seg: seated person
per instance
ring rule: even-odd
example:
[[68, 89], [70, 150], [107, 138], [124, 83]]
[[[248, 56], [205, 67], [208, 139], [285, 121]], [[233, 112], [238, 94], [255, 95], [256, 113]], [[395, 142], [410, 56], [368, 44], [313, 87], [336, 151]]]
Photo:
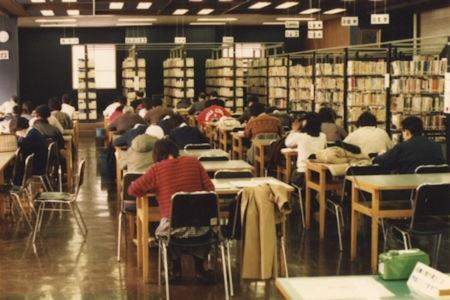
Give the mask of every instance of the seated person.
[[64, 149], [64, 140], [63, 136], [59, 130], [55, 127], [50, 124], [48, 120], [50, 116], [50, 108], [46, 105], [40, 105], [35, 109], [36, 117], [33, 123], [32, 127], [38, 130], [43, 137], [47, 140], [51, 140], [52, 141], [57, 142], [58, 147], [60, 150]]
[[394, 171], [400, 173], [414, 173], [416, 168], [421, 165], [431, 165], [444, 164], [445, 162], [440, 146], [433, 142], [423, 135], [424, 131], [422, 120], [419, 117], [411, 116], [406, 118], [401, 122], [402, 136], [404, 141], [396, 145], [390, 150], [379, 156], [374, 158], [373, 162], [380, 165], [384, 169], [388, 171]]
[[136, 124], [133, 128], [128, 130], [120, 136], [113, 141], [113, 146], [118, 147], [124, 147], [128, 148], [130, 147], [133, 140], [135, 138], [139, 135], [144, 134], [147, 128], [148, 128], [147, 124]]
[[62, 106], [62, 101], [59, 99], [55, 97], [52, 98], [48, 100], [48, 105], [51, 111], [51, 116], [52, 116], [57, 119], [59, 123], [60, 123], [64, 130], [67, 129], [73, 129], [73, 124], [71, 119], [70, 116], [63, 112], [61, 112]]
[[[150, 192], [155, 192], [162, 218], [159, 226], [156, 231], [156, 236], [168, 236], [170, 225], [171, 198], [175, 193], [179, 192], [214, 191], [214, 186], [200, 162], [195, 157], [183, 156], [179, 156], [179, 151], [176, 145], [171, 141], [167, 139], [163, 139], [156, 142], [153, 149], [153, 161], [155, 162], [145, 174], [130, 185], [128, 189], [129, 194], [137, 197], [145, 195]], [[204, 265], [210, 247], [180, 249], [172, 246], [168, 252], [172, 263], [171, 278], [176, 279], [181, 278], [181, 254], [189, 254], [194, 257], [196, 276], [197, 279], [203, 282], [211, 282], [212, 279], [208, 271], [205, 270]], [[185, 228], [184, 231], [181, 227], [175, 235], [177, 236], [200, 237], [210, 233], [202, 228]]]
[[203, 93], [200, 93], [197, 99], [194, 99], [192, 104], [188, 112], [191, 115], [197, 114], [205, 108], [206, 97], [207, 97], [206, 93], [202, 92]]
[[139, 110], [138, 113], [141, 118], [145, 119], [145, 116], [150, 109], [151, 109], [152, 101], [150, 98], [143, 98], [142, 101], [142, 106]]
[[175, 115], [165, 115], [160, 122], [157, 123], [158, 126], [162, 128], [165, 136], [169, 135], [173, 129], [177, 128], [181, 123], [184, 120], [179, 118], [174, 118]]
[[176, 108], [179, 109], [186, 109], [190, 107], [191, 105], [191, 99], [185, 98], [181, 99], [176, 105]]
[[225, 107], [225, 102], [222, 100], [218, 98], [218, 93], [215, 91], [214, 91], [210, 93], [210, 97], [205, 103], [205, 108], [207, 108], [211, 106], [218, 106]]
[[393, 144], [388, 134], [383, 129], [377, 128], [377, 120], [375, 116], [370, 112], [366, 111], [361, 114], [358, 119], [356, 123], [357, 129], [348, 135], [344, 140], [345, 143], [351, 144], [357, 146], [361, 149], [361, 152], [366, 154], [381, 153], [392, 148]]
[[76, 110], [74, 106], [71, 105], [71, 101], [72, 102], [70, 97], [69, 94], [64, 94], [61, 99], [62, 103], [61, 108], [61, 112], [65, 113], [69, 116], [71, 120], [73, 120], [75, 113]]
[[183, 149], [187, 144], [192, 144], [209, 143], [209, 139], [196, 127], [194, 127], [187, 125], [183, 117], [177, 114], [171, 118], [178, 119], [179, 126], [171, 131], [169, 135], [169, 139], [177, 145], [179, 149]]
[[112, 131], [116, 131], [119, 135], [131, 129], [137, 124], [145, 124], [145, 121], [138, 114], [134, 112], [133, 108], [129, 106], [125, 106], [123, 109], [122, 113], [123, 114], [118, 117], [109, 123], [108, 129]]
[[326, 107], [322, 107], [319, 111], [319, 116], [321, 119], [322, 123], [321, 127], [321, 131], [326, 135], [328, 143], [334, 143], [338, 141], [342, 141], [347, 135], [347, 132], [341, 127], [336, 124], [336, 114], [332, 108]]
[[151, 125], [146, 129], [145, 134], [156, 137], [156, 138], [160, 139], [164, 138], [165, 135], [163, 130], [160, 126], [156, 125]]
[[126, 152], [124, 159], [119, 162], [120, 168], [125, 169], [126, 168], [127, 172], [145, 172], [150, 166], [153, 162], [152, 153], [153, 148], [155, 144], [158, 139], [154, 137], [145, 134], [141, 134], [132, 140], [131, 146]]
[[173, 115], [173, 111], [169, 108], [163, 107], [163, 103], [161, 99], [152, 99], [149, 104], [149, 108], [144, 118], [147, 123], [151, 125], [152, 124], [156, 124], [161, 121], [164, 116], [169, 115]]
[[[27, 124], [26, 128], [28, 128], [28, 119], [25, 118], [21, 116], [22, 111], [19, 106], [15, 106], [13, 109], [13, 113], [11, 117], [11, 119], [9, 123], [9, 133], [14, 134], [18, 130], [19, 126], [19, 122], [23, 122], [21, 124]], [[23, 128], [24, 125], [22, 125]]]
[[0, 115], [5, 115], [14, 113], [13, 112], [13, 108], [18, 105], [19, 101], [18, 97], [16, 96], [12, 96], [10, 99], [4, 102], [0, 105]]
[[244, 111], [242, 115], [239, 119], [240, 122], [243, 123], [247, 122], [251, 117], [250, 108], [254, 103], [259, 103], [259, 99], [256, 95], [252, 94], [251, 94], [247, 96], [247, 106]]
[[294, 120], [291, 131], [286, 138], [285, 143], [287, 147], [298, 149], [297, 166], [296, 170], [293, 172], [291, 181], [299, 186], [303, 187], [305, 178], [304, 176], [306, 169], [306, 160], [313, 154], [315, 154], [319, 151], [326, 148], [327, 144], [326, 135], [321, 132], [321, 119], [317, 113], [309, 113], [300, 119]]
[[221, 106], [214, 105], [205, 108], [197, 115], [196, 119], [198, 126], [202, 127], [206, 123], [210, 122], [217, 121], [223, 117], [231, 117], [231, 113], [225, 108]]
[[138, 107], [143, 105], [144, 93], [143, 91], [137, 91], [135, 92], [136, 96], [136, 99], [130, 102], [130, 106], [136, 111], [138, 110]]
[[27, 119], [27, 120], [31, 120], [32, 116], [31, 115], [33, 110], [33, 106], [31, 101], [25, 101], [22, 105], [21, 110], [22, 108], [21, 116]]
[[120, 95], [117, 96], [116, 95], [112, 103], [107, 106], [103, 112], [105, 119], [110, 119], [111, 116], [116, 110], [119, 106], [123, 106], [127, 104], [127, 99], [124, 97]]

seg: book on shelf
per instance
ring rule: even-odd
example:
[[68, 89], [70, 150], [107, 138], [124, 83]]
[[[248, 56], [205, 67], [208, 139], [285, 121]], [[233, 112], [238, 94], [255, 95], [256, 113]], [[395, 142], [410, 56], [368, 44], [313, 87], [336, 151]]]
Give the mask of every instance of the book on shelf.
[[378, 76], [386, 74], [387, 70], [387, 66], [385, 61], [361, 61], [349, 60], [347, 63], [347, 73], [349, 76], [360, 75], [374, 75], [374, 76], [378, 75]]
[[447, 60], [443, 59], [437, 59], [431, 56], [417, 56], [417, 55], [413, 57], [413, 60], [396, 60], [391, 63], [391, 74], [394, 76], [443, 76], [447, 70]]

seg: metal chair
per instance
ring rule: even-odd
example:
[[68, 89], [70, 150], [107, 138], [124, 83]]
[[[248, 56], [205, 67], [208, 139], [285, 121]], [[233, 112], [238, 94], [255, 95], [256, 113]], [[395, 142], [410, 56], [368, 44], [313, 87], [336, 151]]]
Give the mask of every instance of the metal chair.
[[[173, 195], [172, 199], [169, 235], [168, 237], [157, 237], [159, 242], [159, 258], [158, 260], [159, 280], [161, 276], [161, 254], [162, 254], [166, 294], [166, 299], [170, 299], [168, 271], [168, 247], [174, 246], [187, 247], [203, 247], [215, 245], [220, 247], [224, 282], [225, 294], [225, 299], [229, 300], [228, 274], [226, 264], [225, 249], [226, 245], [221, 234], [219, 219], [218, 199], [216, 193], [212, 192], [198, 192], [190, 193], [180, 192]], [[188, 227], [210, 227], [210, 233], [202, 237], [188, 238], [178, 238], [170, 234], [176, 229], [185, 228]]]
[[423, 165], [419, 166], [415, 169], [415, 173], [418, 174], [423, 174], [442, 173], [450, 173], [450, 166], [446, 164], [442, 164], [440, 165]]
[[432, 184], [426, 183], [419, 186], [415, 191], [415, 197], [413, 203], [413, 212], [411, 220], [403, 220], [390, 222], [388, 233], [393, 233], [395, 230], [402, 234], [404, 247], [407, 250], [412, 248], [411, 236], [435, 236], [433, 255], [434, 257], [433, 267], [437, 266], [442, 235], [450, 229], [450, 184]]
[[[46, 211], [70, 211], [73, 215], [82, 234], [85, 239], [88, 231], [84, 220], [78, 206], [76, 201], [78, 197], [80, 189], [82, 185], [84, 180], [85, 160], [82, 160], [79, 165], [78, 182], [76, 189], [74, 194], [62, 192], [43, 192], [38, 194], [35, 200], [35, 202], [39, 204], [37, 216], [32, 239], [33, 245], [35, 245], [35, 241], [37, 233], [40, 229], [42, 222], [43, 216]], [[69, 207], [67, 208], [62, 208], [63, 204]], [[58, 208], [56, 208], [58, 204], [62, 205]]]
[[143, 175], [143, 173], [126, 173], [123, 177], [123, 186], [121, 196], [121, 209], [118, 218], [118, 226], [117, 261], [121, 261], [121, 247], [122, 225], [122, 219], [123, 215], [131, 215], [136, 216], [136, 197], [129, 195], [127, 191], [130, 184], [137, 179]]
[[230, 170], [222, 169], [224, 170], [219, 170], [215, 172], [214, 177], [214, 179], [224, 179], [243, 178], [252, 178], [254, 177], [253, 173], [249, 170]]
[[226, 156], [217, 155], [206, 155], [202, 156], [199, 156], [198, 159], [200, 161], [206, 162], [207, 161], [227, 161], [230, 159]]
[[204, 150], [211, 149], [211, 145], [208, 143], [202, 143], [200, 144], [186, 144], [184, 148], [184, 150], [201, 150], [206, 149]]
[[58, 178], [57, 173], [58, 175], [58, 170], [60, 165], [59, 158], [59, 152], [58, 147], [56, 142], [50, 142], [48, 146], [47, 158], [46, 163], [45, 169], [45, 173], [37, 176], [41, 182], [43, 186], [45, 191], [54, 191], [54, 190], [51, 178]]

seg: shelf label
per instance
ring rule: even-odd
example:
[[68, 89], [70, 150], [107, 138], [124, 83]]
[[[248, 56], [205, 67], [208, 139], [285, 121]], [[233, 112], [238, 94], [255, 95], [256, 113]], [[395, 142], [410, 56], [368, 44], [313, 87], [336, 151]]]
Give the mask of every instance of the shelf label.
[[[444, 88], [444, 113], [449, 114], [450, 114], [450, 73], [447, 72], [445, 75]], [[0, 56], [1, 58], [1, 54]]]
[[186, 37], [175, 37], [174, 39], [174, 43], [177, 44], [186, 44]]
[[407, 282], [407, 285], [411, 290], [430, 297], [434, 298], [442, 296], [446, 296], [450, 295], [450, 277], [447, 275], [420, 262], [418, 262], [415, 267]]
[[0, 53], [0, 60], [9, 60], [9, 51], [7, 50], [1, 50]]
[[390, 22], [390, 15], [388, 14], [371, 14], [371, 24], [389, 24]]
[[125, 44], [147, 44], [147, 37], [126, 37], [125, 40]]
[[77, 37], [72, 37], [70, 38], [60, 38], [60, 45], [75, 45], [79, 44], [79, 38]]
[[323, 21], [308, 21], [308, 29], [310, 30], [314, 30], [323, 29]]
[[300, 22], [298, 21], [286, 21], [285, 24], [285, 28], [288, 29], [298, 29], [300, 26]]
[[323, 31], [321, 30], [309, 30], [308, 33], [308, 39], [322, 39], [323, 37]]
[[285, 38], [298, 38], [299, 36], [299, 30], [285, 30]]
[[356, 16], [352, 16], [348, 17], [342, 17], [341, 20], [341, 26], [351, 27], [352, 26], [358, 26], [359, 24], [359, 18]]
[[232, 36], [223, 36], [222, 38], [222, 42], [225, 43], [231, 44], [234, 43], [234, 37]]

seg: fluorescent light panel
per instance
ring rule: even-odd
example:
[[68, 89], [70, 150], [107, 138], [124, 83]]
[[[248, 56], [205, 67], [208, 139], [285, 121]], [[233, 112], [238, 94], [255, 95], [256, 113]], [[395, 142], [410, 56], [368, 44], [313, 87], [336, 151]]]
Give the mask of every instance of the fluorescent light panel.
[[119, 10], [123, 8], [124, 4], [124, 2], [110, 2], [109, 7], [109, 9], [115, 10]]
[[270, 5], [271, 3], [272, 2], [263, 1], [259, 1], [261, 2], [257, 2], [250, 6], [249, 9], [261, 9]]
[[36, 19], [35, 22], [38, 23], [71, 23], [76, 22], [76, 19], [68, 19], [70, 18], [64, 19], [57, 19], [53, 18], [51, 19]]
[[222, 18], [218, 17], [220, 18], [197, 18], [197, 21], [206, 22], [227, 22], [236, 21], [239, 19], [237, 18], [228, 17], [226, 18]]
[[189, 2], [203, 2], [203, 0], [189, 0]]
[[206, 8], [205, 9], [201, 9], [198, 13], [198, 15], [207, 15], [213, 12], [214, 10], [215, 9]]
[[337, 8], [329, 10], [328, 10], [323, 13], [329, 15], [341, 13], [346, 11], [346, 9], [344, 8]]
[[40, 11], [43, 16], [53, 16], [55, 15], [53, 10], [42, 10]]
[[290, 8], [299, 4], [297, 1], [289, 1], [282, 3], [275, 7], [277, 9], [286, 9]]
[[40, 27], [78, 27], [78, 24], [40, 24]]
[[149, 9], [151, 7], [152, 3], [153, 2], [139, 2], [136, 8], [136, 9], [141, 10]]
[[118, 18], [118, 22], [153, 22], [158, 20], [155, 18], [150, 18], [140, 17], [142, 18], [136, 17], [138, 18]]
[[77, 2], [77, 0], [62, 0], [63, 3], [73, 3]]
[[198, 26], [203, 26], [210, 25], [208, 26], [221, 25], [226, 25], [226, 23], [224, 22], [192, 22], [188, 24], [191, 24], [189, 25]]
[[280, 17], [275, 19], [278, 21], [313, 21], [316, 19], [313, 17]]
[[129, 23], [123, 22], [125, 23], [116, 23], [116, 26], [150, 26], [154, 24], [150, 22], [133, 23]]
[[45, 3], [45, 0], [31, 0], [32, 3]]
[[187, 9], [176, 9], [173, 13], [173, 15], [182, 15], [186, 14], [189, 10]]
[[266, 25], [273, 25], [284, 26], [285, 24], [285, 22], [264, 22], [261, 24]]
[[71, 9], [67, 10], [67, 15], [72, 16], [78, 16], [80, 15], [80, 11], [77, 9]]
[[316, 13], [321, 11], [321, 9], [319, 8], [310, 8], [305, 10], [301, 12], [299, 13], [301, 14], [311, 14]]

